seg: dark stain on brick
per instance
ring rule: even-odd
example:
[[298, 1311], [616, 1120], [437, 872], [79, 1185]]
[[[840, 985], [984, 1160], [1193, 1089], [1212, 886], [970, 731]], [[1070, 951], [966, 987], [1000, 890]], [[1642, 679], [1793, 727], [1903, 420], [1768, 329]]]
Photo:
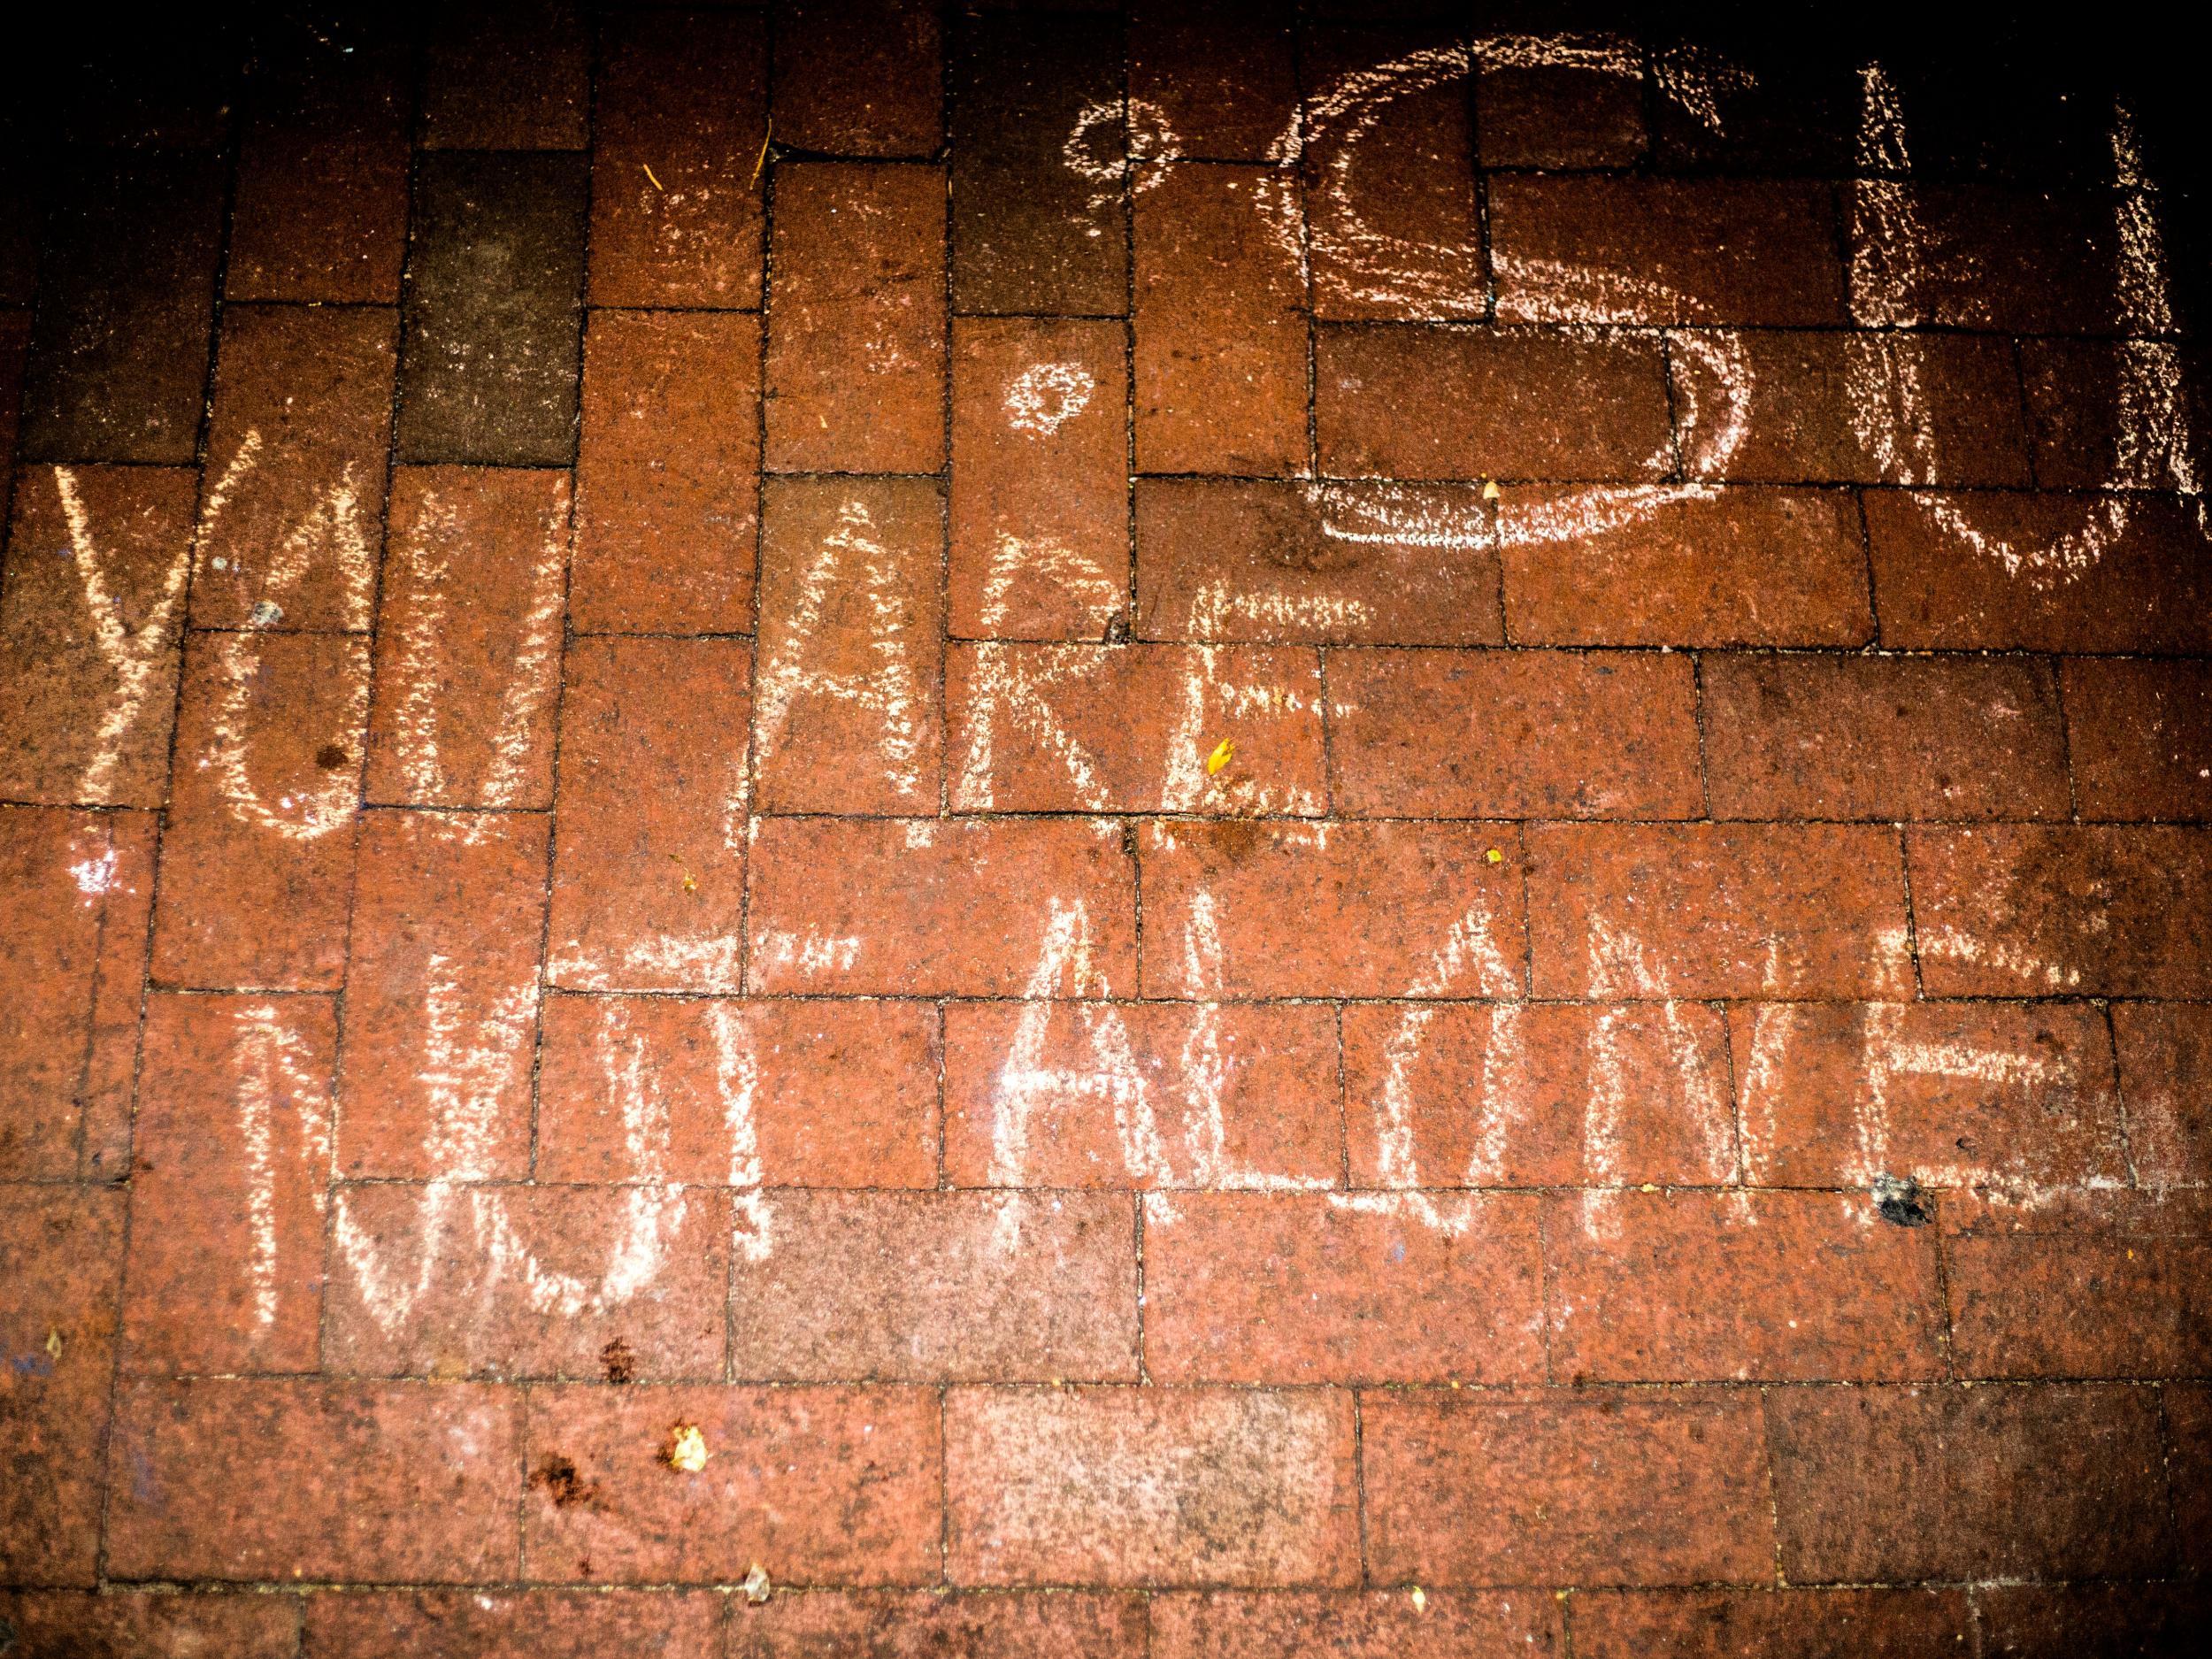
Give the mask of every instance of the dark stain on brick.
[[403, 459], [525, 465], [567, 465], [573, 457], [580, 391], [588, 166], [581, 154], [446, 152], [425, 155], [419, 165], [405, 295], [398, 435]]
[[597, 1482], [584, 1480], [572, 1460], [557, 1454], [548, 1455], [529, 1476], [529, 1484], [548, 1493], [557, 1509], [565, 1509], [577, 1504], [595, 1507], [600, 1497]]
[[1872, 1185], [1872, 1192], [1878, 1212], [1884, 1219], [1895, 1225], [1909, 1228], [1928, 1225], [1932, 1219], [1932, 1212], [1918, 1183], [1913, 1179], [1878, 1175]]
[[606, 1380], [611, 1384], [628, 1384], [635, 1379], [635, 1354], [623, 1339], [618, 1336], [606, 1343], [601, 1350], [600, 1356]]

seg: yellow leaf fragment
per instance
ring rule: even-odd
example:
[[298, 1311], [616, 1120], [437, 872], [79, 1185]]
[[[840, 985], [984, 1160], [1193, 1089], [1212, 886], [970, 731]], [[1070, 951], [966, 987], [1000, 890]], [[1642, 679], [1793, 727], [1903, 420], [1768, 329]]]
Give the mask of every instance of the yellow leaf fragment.
[[687, 893], [694, 893], [696, 889], [696, 879], [691, 873], [686, 873], [682, 879], [682, 888]]
[[764, 1604], [771, 1599], [772, 1586], [768, 1573], [759, 1563], [754, 1561], [741, 1582], [741, 1587], [748, 1602], [756, 1605]]
[[1425, 1610], [1427, 1598], [1424, 1588], [1417, 1585], [1411, 1588], [1410, 1598], [1417, 1614]]
[[1216, 775], [1226, 766], [1233, 757], [1234, 746], [1233, 740], [1224, 739], [1210, 754], [1206, 762], [1206, 770], [1209, 776]]
[[665, 188], [654, 173], [649, 164], [641, 163], [646, 176], [657, 189], [665, 193]]
[[63, 1350], [63, 1339], [58, 1327], [50, 1327], [50, 1331], [44, 1345], [46, 1351], [51, 1358], [59, 1359]]
[[681, 1472], [696, 1474], [703, 1469], [710, 1456], [703, 1432], [695, 1425], [678, 1425], [672, 1430], [668, 1443], [664, 1452], [664, 1459], [670, 1467]]
[[1486, 480], [1483, 491], [1483, 500], [1495, 502], [1501, 498], [1502, 493], [1500, 487], [1495, 479]]
[[1495, 848], [1489, 848], [1485, 854], [1487, 862], [1493, 864], [1502, 863], [1502, 854], [1501, 850]]

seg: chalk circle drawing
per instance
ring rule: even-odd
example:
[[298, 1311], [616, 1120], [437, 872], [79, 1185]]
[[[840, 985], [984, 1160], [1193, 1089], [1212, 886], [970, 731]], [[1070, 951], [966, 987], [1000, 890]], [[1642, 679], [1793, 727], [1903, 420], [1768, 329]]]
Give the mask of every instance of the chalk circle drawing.
[[1171, 164], [1181, 159], [1181, 143], [1161, 107], [1148, 99], [1134, 98], [1094, 102], [1080, 108], [1061, 151], [1067, 168], [1097, 187], [1086, 205], [1094, 213], [1119, 197], [1125, 183], [1132, 195], [1144, 193], [1164, 182]]
[[1033, 437], [1048, 437], [1085, 410], [1096, 388], [1095, 378], [1079, 364], [1056, 362], [1038, 364], [1025, 370], [1009, 384], [1003, 401], [1010, 426]]

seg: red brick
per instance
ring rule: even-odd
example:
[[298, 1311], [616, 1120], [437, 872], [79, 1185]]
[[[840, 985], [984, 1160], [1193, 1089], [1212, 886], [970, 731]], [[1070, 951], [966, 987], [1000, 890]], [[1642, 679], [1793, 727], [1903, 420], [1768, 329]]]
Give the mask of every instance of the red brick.
[[164, 1372], [306, 1371], [317, 1367], [323, 1304], [326, 1194], [330, 1174], [336, 1023], [331, 1002], [320, 997], [184, 996], [156, 994], [149, 1001], [132, 1181], [133, 1230], [123, 1328], [129, 1368]]
[[767, 137], [767, 51], [762, 19], [742, 12], [690, 13], [640, 10], [609, 20], [597, 83], [590, 275], [594, 305], [753, 309], [762, 303], [762, 200], [767, 171], [760, 160]]
[[745, 730], [749, 723], [751, 649], [744, 641], [580, 640], [569, 655], [559, 768], [549, 966], [551, 981], [569, 989], [735, 991], [739, 987], [745, 874]]
[[1537, 995], [1877, 997], [1910, 992], [1902, 875], [1893, 832], [1870, 827], [1813, 825], [1539, 826], [1529, 829], [1529, 902], [1533, 987]]
[[410, 100], [404, 52], [372, 45], [366, 50], [318, 54], [277, 71], [241, 142], [224, 289], [228, 299], [390, 304], [398, 299], [407, 235]]
[[1943, 1315], [1935, 1240], [1928, 1230], [1889, 1225], [1865, 1194], [1697, 1192], [1591, 1193], [1553, 1199], [1546, 1218], [1551, 1363], [1561, 1374], [1618, 1381], [1905, 1379], [1940, 1375]]
[[[27, 367], [19, 450], [27, 459], [189, 465], [196, 460], [221, 246], [226, 162], [212, 152], [151, 148], [56, 152], [18, 137], [11, 146], [41, 157], [39, 184], [46, 204], [38, 255], [49, 279], [40, 284]], [[219, 70], [201, 83], [212, 95]]]
[[397, 458], [410, 462], [568, 467], [576, 451], [591, 183], [587, 156], [552, 150], [449, 150], [419, 154], [415, 162], [403, 329], [405, 337], [396, 427]]
[[[2164, 1417], [2171, 1509], [2177, 1534], [2183, 1539], [2202, 1539], [2207, 1523], [2212, 1521], [2212, 1387], [2200, 1382], [2166, 1385], [2157, 1389]], [[2202, 1579], [2202, 1567], [2192, 1558], [2183, 1563], [2192, 1577]]]
[[1120, 316], [1126, 310], [1129, 268], [1125, 184], [1132, 173], [1120, 113], [1125, 89], [1123, 33], [1114, 18], [1007, 15], [969, 15], [956, 34], [949, 66], [954, 301], [961, 311]]
[[1335, 1184], [1340, 1167], [1342, 1129], [1338, 1097], [1335, 1030], [1329, 1010], [1310, 1006], [1186, 1006], [1155, 1003], [1079, 1007], [1038, 1001], [1017, 1004], [953, 1003], [946, 1009], [946, 1170], [955, 1186], [1168, 1188]]
[[941, 27], [936, 6], [918, 0], [870, 0], [859, 6], [818, 0], [780, 0], [774, 12], [776, 35], [773, 113], [786, 142], [806, 151], [849, 156], [920, 157], [934, 154], [941, 144]]
[[1680, 656], [1392, 650], [1331, 652], [1327, 663], [1332, 723], [1333, 801], [1348, 816], [1606, 818], [1684, 818], [1701, 813], [1696, 694], [1690, 661]]
[[106, 1436], [116, 1337], [116, 1304], [124, 1235], [124, 1199], [117, 1191], [12, 1185], [0, 1188], [0, 1349], [7, 1355], [7, 1370], [0, 1374], [0, 1465], [9, 1475], [0, 1485], [0, 1577], [10, 1584], [90, 1585], [98, 1571], [103, 1515], [100, 1449]]
[[2207, 1285], [2212, 1283], [2212, 1201], [2200, 1192], [2152, 1193], [2100, 1191], [2067, 1194], [2024, 1205], [1965, 1195], [1946, 1199], [1941, 1215], [1953, 1320], [1952, 1345], [1959, 1371], [1969, 1377], [2199, 1376], [2212, 1367], [2212, 1323], [2202, 1310]]
[[2038, 1386], [1987, 1387], [1877, 1387], [1776, 1391], [1768, 1395], [1782, 1571], [1792, 1581], [1900, 1582], [1932, 1578], [2124, 1576], [2160, 1571], [2169, 1558], [2163, 1471], [2154, 1393], [2129, 1386]]
[[2139, 1177], [2150, 1186], [2212, 1184], [2212, 1009], [2200, 1005], [2122, 1003], [2111, 1009], [2121, 1082], [2126, 1105], [2130, 1148]]
[[1256, 481], [1151, 479], [1137, 484], [1137, 634], [1148, 638], [1227, 641], [1463, 645], [1498, 643], [1503, 639], [1497, 559], [1487, 512], [1475, 487], [1341, 483], [1318, 486]]
[[570, 492], [565, 474], [522, 468], [425, 467], [398, 468], [393, 488], [391, 545], [382, 580], [376, 687], [371, 712], [366, 794], [370, 801], [431, 806], [540, 807], [550, 804]]
[[2102, 995], [2200, 997], [2212, 994], [2212, 833], [2197, 827], [2017, 826], [1980, 829], [1916, 829], [1906, 837], [1922, 979], [1931, 995]]
[[0, 1592], [0, 1627], [10, 1630], [17, 1659], [178, 1659], [218, 1653], [241, 1659], [293, 1659], [299, 1648], [300, 1601], [296, 1598], [254, 1593], [222, 1594], [117, 1591], [85, 1592]]
[[1747, 1174], [1755, 1181], [1788, 1187], [1858, 1186], [1884, 1174], [1940, 1187], [1989, 1187], [2022, 1193], [2125, 1179], [2124, 1146], [2108, 1037], [2101, 1013], [2085, 1003], [1754, 1004], [1731, 1010], [1730, 1020]]
[[194, 626], [367, 631], [376, 588], [398, 334], [396, 314], [381, 308], [245, 307], [226, 309], [209, 434], [206, 493], [201, 511], [190, 603]]
[[[1127, 995], [1135, 982], [1134, 873], [1115, 826], [1102, 819], [870, 820], [757, 820], [749, 912], [749, 986], [755, 992], [979, 996]], [[823, 871], [841, 872], [837, 888], [824, 887]]]
[[1484, 1195], [1463, 1202], [1448, 1228], [1381, 1198], [1373, 1209], [1339, 1194], [1179, 1194], [1155, 1195], [1145, 1202], [1146, 1374], [1154, 1380], [1255, 1383], [1508, 1381], [1540, 1379], [1545, 1366], [1538, 1199], [1521, 1195]]
[[1129, 584], [1128, 383], [1124, 327], [1102, 319], [956, 319], [953, 330], [949, 594], [952, 633], [963, 636], [1097, 640], [1125, 611]]
[[1955, 1588], [1899, 1589], [1835, 1589], [1792, 1587], [1754, 1590], [1593, 1591], [1576, 1594], [1571, 1613], [1578, 1659], [1645, 1659], [1653, 1655], [1687, 1659], [1761, 1659], [1787, 1654], [1796, 1659], [1916, 1659], [1943, 1652], [1967, 1653], [1972, 1618], [1965, 1591]]
[[[1717, 74], [1709, 79], [1717, 127], [1688, 101], [1663, 96], [1650, 101], [1655, 158], [1670, 168], [1806, 172], [1826, 177], [1847, 176], [1852, 171], [1855, 132], [1863, 102], [1863, 85], [1846, 55], [1797, 52], [1778, 40], [1764, 49], [1740, 39], [1731, 42], [1729, 60], [1754, 72], [1745, 75]], [[1696, 73], [1703, 49], [1667, 50], [1657, 55], [1665, 68]]]
[[[547, 1582], [736, 1582], [757, 1561], [782, 1582], [864, 1585], [933, 1580], [939, 1563], [941, 1438], [936, 1393], [917, 1388], [603, 1387], [576, 1386], [532, 1390], [529, 1417], [530, 1494], [526, 1502], [525, 1576]], [[663, 1456], [677, 1425], [699, 1428], [709, 1460], [696, 1474], [673, 1469]]]
[[2139, 388], [2155, 387], [2154, 400], [2176, 394], [2181, 431], [2203, 432], [2212, 421], [2210, 365], [2198, 350], [2171, 342], [2043, 339], [2019, 342], [2036, 480], [2044, 488], [2183, 488], [2187, 461], [2177, 467], [2174, 449], [2160, 442], [2166, 416], [2155, 402], [2146, 411]]
[[1359, 1580], [1353, 1404], [1349, 1395], [1331, 1390], [1257, 1391], [1237, 1389], [954, 1390], [946, 1397], [948, 1573], [958, 1584], [1077, 1583], [1089, 1585], [1349, 1585]]
[[944, 512], [938, 486], [932, 480], [774, 480], [767, 489], [762, 562], [755, 772], [760, 809], [767, 811], [934, 812], [941, 797]]
[[[0, 492], [12, 492], [14, 456], [21, 411], [22, 384], [29, 343], [30, 315], [27, 310], [0, 311]], [[0, 286], [4, 286], [8, 274], [5, 248], [0, 246]], [[21, 217], [27, 219], [33, 216], [27, 211]]]
[[616, 1343], [627, 1349], [632, 1374], [647, 1379], [717, 1378], [722, 1371], [731, 1228], [729, 1199], [718, 1191], [648, 1187], [374, 1184], [348, 1187], [336, 1200], [326, 1362], [334, 1374], [598, 1379]]
[[[1891, 275], [1888, 282], [1855, 287], [1851, 307], [1857, 320], [1870, 325], [1926, 324], [2012, 334], [2104, 334], [2127, 326], [2114, 227], [2116, 199], [2110, 191], [2053, 191], [2037, 187], [2005, 187], [1979, 180], [1955, 185], [1915, 183], [1905, 188], [1911, 243], [1896, 254], [1875, 262], [1877, 276]], [[1894, 217], [1863, 183], [1847, 196], [1848, 229], [1854, 246], [1864, 242], [1884, 250], [1898, 237]]]
[[1656, 338], [1627, 334], [1578, 336], [1550, 330], [1425, 327], [1325, 327], [1317, 330], [1314, 406], [1321, 469], [1325, 474], [1417, 479], [1650, 480], [1672, 471], [1674, 461], [1662, 348]]
[[1728, 1099], [1724, 1027], [1719, 1011], [1700, 1003], [1514, 1003], [1494, 1007], [1459, 1003], [1429, 1007], [1348, 1006], [1342, 1012], [1349, 1175], [1354, 1186], [1391, 1188], [1729, 1181], [1736, 1176], [1736, 1153]]
[[371, 687], [368, 642], [361, 638], [323, 634], [194, 634], [186, 656], [176, 748], [175, 804], [165, 829], [152, 956], [152, 975], [160, 984], [220, 988], [337, 989], [342, 980], [365, 723]]
[[692, 1001], [655, 997], [554, 997], [546, 1003], [540, 1067], [537, 1170], [541, 1179], [859, 1187], [928, 1187], [937, 1182], [937, 1015], [927, 1005], [884, 1002]]
[[2061, 664], [2070, 761], [2084, 817], [2090, 819], [2212, 819], [2212, 664], [2076, 658]]
[[1546, 1391], [1523, 1394], [1370, 1395], [1363, 1400], [1363, 1460], [1368, 1562], [1377, 1579], [1445, 1585], [1520, 1584], [1596, 1579], [1630, 1585], [1769, 1578], [1773, 1571], [1772, 1532], [1758, 1401], [1741, 1393], [1576, 1394]]
[[1111, 1194], [782, 1191], [764, 1196], [754, 1224], [757, 1242], [739, 1251], [731, 1284], [732, 1350], [739, 1374], [764, 1380], [983, 1381], [1136, 1380], [1138, 1330], [1136, 1222], [1130, 1200]]
[[[19, 353], [27, 338], [30, 319], [27, 310], [35, 299], [42, 202], [34, 167], [27, 157], [16, 157], [0, 174], [0, 200], [4, 200], [6, 231], [0, 233], [0, 304], [11, 308], [8, 326], [15, 332], [15, 349]], [[12, 429], [8, 430], [7, 455], [13, 459]], [[13, 365], [19, 373], [21, 365], [19, 354]]]
[[[1815, 325], [1844, 321], [1843, 287], [1829, 186], [1815, 181], [1552, 176], [1493, 179], [1486, 201], [1500, 317], [1510, 321]], [[1553, 274], [1562, 268], [1578, 273], [1571, 283]]]
[[157, 825], [150, 815], [130, 812], [89, 814], [35, 808], [0, 807], [0, 911], [10, 918], [0, 933], [0, 1179], [111, 1179], [125, 1171]]
[[1293, 121], [1299, 97], [1289, 8], [1271, 0], [1138, 0], [1130, 8], [1128, 28], [1129, 98], [1140, 113], [1173, 134], [1181, 157], [1261, 162]]
[[347, 1176], [413, 1179], [519, 1178], [529, 1172], [540, 947], [543, 933], [549, 826], [541, 818], [484, 814], [447, 815], [408, 812], [370, 814], [363, 828], [343, 1024], [345, 1110], [340, 1118], [336, 1167]]
[[779, 471], [934, 472], [944, 462], [946, 366], [944, 254], [946, 198], [943, 173], [934, 166], [848, 163], [796, 163], [779, 165], [772, 254], [775, 273], [766, 354], [766, 465]]
[[[955, 811], [1169, 811], [1242, 816], [1318, 816], [1326, 807], [1320, 666], [1317, 652], [1253, 646], [956, 644], [948, 651], [946, 685], [951, 744], [950, 804]], [[1209, 770], [1221, 743], [1233, 748], [1218, 771]]]
[[580, 149], [588, 145], [591, 46], [588, 25], [572, 0], [498, 0], [500, 4], [439, 14], [433, 25], [426, 50], [419, 142], [429, 148], [474, 150]]
[[1540, 1593], [1427, 1594], [1417, 1606], [1409, 1594], [1394, 1590], [1337, 1594], [1302, 1592], [1174, 1594], [1152, 1597], [1152, 1653], [1158, 1659], [1263, 1659], [1284, 1654], [1329, 1654], [1346, 1659], [1472, 1659], [1510, 1652], [1547, 1655], [1564, 1650], [1561, 1616], [1553, 1599]]
[[2212, 1594], [2202, 1586], [2170, 1583], [2054, 1586], [2008, 1585], [1982, 1586], [1975, 1592], [1985, 1654], [1991, 1659], [2055, 1659], [2090, 1652], [2136, 1655], [2140, 1659], [2181, 1659], [2200, 1643], [2204, 1630], [2212, 1627]]
[[1033, 1594], [822, 1591], [777, 1597], [757, 1607], [733, 1608], [731, 1659], [821, 1659], [829, 1655], [852, 1655], [854, 1659], [932, 1659], [955, 1654], [968, 1659], [1138, 1659], [1146, 1653], [1146, 1602], [1135, 1596], [1055, 1590]]
[[1776, 483], [1898, 483], [2026, 486], [2031, 480], [2018, 380], [2009, 342], [1960, 335], [1816, 332], [1752, 332], [1674, 337], [1671, 342], [1678, 397], [1690, 411], [1718, 414], [1717, 431], [1686, 446], [1685, 468], [1692, 476]]
[[520, 1548], [512, 1488], [522, 1453], [519, 1402], [512, 1390], [461, 1384], [366, 1384], [306, 1379], [213, 1379], [128, 1384], [120, 1397], [114, 1466], [134, 1473], [111, 1490], [107, 1568], [118, 1578], [472, 1582], [509, 1578]]
[[1701, 661], [1706, 764], [1715, 814], [1727, 818], [2063, 818], [2070, 810], [2057, 690], [2046, 664], [2017, 660], [1729, 654], [1710, 656]]
[[2212, 555], [2188, 510], [2168, 496], [1883, 492], [1869, 494], [1864, 505], [1882, 642], [1893, 648], [2101, 651], [2212, 649]]
[[0, 594], [0, 799], [158, 807], [168, 799], [168, 764], [196, 479], [183, 469], [59, 466], [20, 468], [17, 476], [4, 594]]
[[1855, 503], [1845, 492], [1699, 487], [1641, 491], [1508, 490], [1499, 510], [1507, 627], [1515, 642], [1561, 645], [1861, 646], [1873, 636], [1866, 565]]
[[[1301, 40], [1298, 67], [1302, 81], [1321, 92], [1304, 105], [1298, 147], [1305, 193], [1304, 220], [1316, 315], [1334, 319], [1440, 320], [1483, 318], [1488, 307], [1488, 280], [1475, 178], [1473, 124], [1466, 48], [1430, 28], [1310, 29]], [[1336, 89], [1352, 78], [1377, 75], [1380, 66], [1419, 65], [1428, 58], [1442, 58], [1444, 72], [1391, 76], [1386, 104]], [[1295, 204], [1286, 201], [1288, 240], [1295, 239]]]
[[1161, 822], [1146, 827], [1141, 855], [1148, 928], [1155, 943], [1145, 964], [1144, 994], [1168, 996], [1448, 996], [1512, 995], [1521, 989], [1525, 955], [1519, 837], [1512, 826], [1200, 824]]
[[1640, 65], [1617, 69], [1609, 65], [1515, 63], [1509, 50], [1490, 62], [1478, 42], [1475, 59], [1481, 67], [1475, 96], [1481, 164], [1486, 168], [1556, 169], [1632, 165], [1642, 159], [1647, 146], [1644, 120], [1644, 79]]
[[341, 1659], [370, 1652], [397, 1659], [584, 1659], [610, 1651], [647, 1652], [670, 1659], [719, 1659], [725, 1597], [710, 1590], [572, 1592], [541, 1590], [490, 1592], [392, 1591], [316, 1594], [306, 1599], [303, 1659]]
[[1295, 473], [1307, 471], [1308, 332], [1298, 265], [1287, 256], [1263, 202], [1292, 188], [1271, 169], [1224, 165], [1167, 169], [1148, 177], [1134, 197], [1133, 357], [1136, 465], [1147, 472]]
[[759, 325], [755, 317], [690, 313], [629, 313], [603, 311], [594, 313], [586, 338], [571, 612], [580, 632], [743, 633], [751, 629], [758, 462]]

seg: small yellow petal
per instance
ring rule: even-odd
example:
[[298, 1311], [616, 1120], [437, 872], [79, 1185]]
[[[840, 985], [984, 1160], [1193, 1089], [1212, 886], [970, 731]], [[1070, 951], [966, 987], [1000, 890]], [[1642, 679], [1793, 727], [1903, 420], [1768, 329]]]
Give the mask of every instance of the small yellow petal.
[[1224, 739], [1212, 751], [1207, 758], [1206, 768], [1209, 777], [1217, 774], [1227, 765], [1233, 757], [1235, 747], [1232, 740]]
[[1417, 1585], [1411, 1589], [1410, 1597], [1414, 1609], [1417, 1613], [1425, 1610], [1427, 1599], [1424, 1589]]
[[1502, 855], [1501, 850], [1495, 848], [1486, 849], [1486, 857], [1490, 864], [1495, 864], [1502, 862]]
[[1486, 501], [1496, 501], [1501, 498], [1502, 493], [1500, 487], [1494, 479], [1486, 481], [1483, 491], [1483, 499]]
[[710, 1455], [702, 1432], [696, 1425], [679, 1425], [672, 1431], [664, 1456], [669, 1466], [682, 1472], [695, 1474], [704, 1468]]

